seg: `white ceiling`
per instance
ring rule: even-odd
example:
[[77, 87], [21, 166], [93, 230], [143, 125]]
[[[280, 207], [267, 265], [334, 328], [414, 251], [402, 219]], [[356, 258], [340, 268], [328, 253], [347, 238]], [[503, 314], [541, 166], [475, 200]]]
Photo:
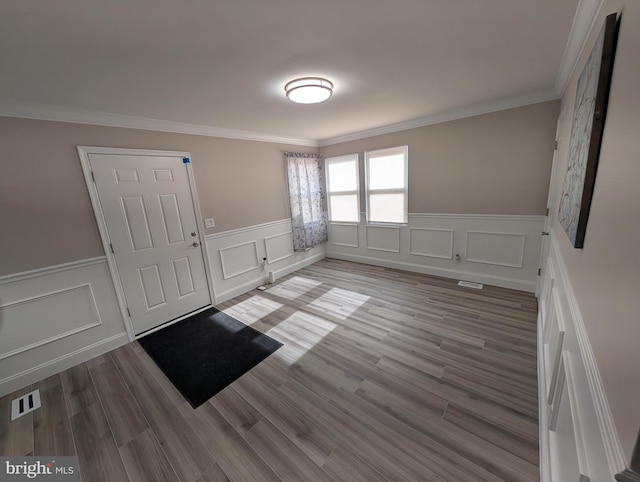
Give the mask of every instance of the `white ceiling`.
[[[75, 112], [77, 116], [106, 113], [187, 124], [233, 132], [244, 131], [306, 142], [323, 144], [398, 123], [409, 126], [475, 109], [516, 105], [559, 97], [567, 61], [574, 61], [578, 51], [569, 36], [585, 35], [586, 27], [571, 29], [579, 0], [52, 0], [1, 0], [0, 11], [0, 116], [30, 112]], [[285, 99], [283, 85], [292, 78], [313, 75], [325, 76], [335, 83], [334, 96], [321, 105], [297, 105]]]

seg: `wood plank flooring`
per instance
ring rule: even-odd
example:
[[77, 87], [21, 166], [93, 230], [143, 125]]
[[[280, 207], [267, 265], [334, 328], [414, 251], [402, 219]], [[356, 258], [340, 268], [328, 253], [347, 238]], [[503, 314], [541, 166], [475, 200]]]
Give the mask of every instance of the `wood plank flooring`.
[[[481, 291], [458, 287], [453, 280], [328, 259], [284, 277], [264, 292], [252, 291], [217, 307], [285, 344], [279, 351], [194, 411], [136, 342], [115, 350], [0, 399], [0, 455], [78, 455], [83, 482], [154, 481], [428, 481], [539, 481], [536, 358], [536, 299], [530, 294], [488, 286]], [[44, 407], [13, 422], [8, 422], [10, 399], [39, 387]]]

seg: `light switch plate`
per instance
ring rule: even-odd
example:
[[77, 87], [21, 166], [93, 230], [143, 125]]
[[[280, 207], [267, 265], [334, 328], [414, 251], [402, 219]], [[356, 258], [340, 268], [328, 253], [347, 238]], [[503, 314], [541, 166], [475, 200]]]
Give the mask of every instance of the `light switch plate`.
[[205, 221], [205, 227], [207, 228], [211, 228], [215, 227], [215, 223], [214, 218], [206, 218]]

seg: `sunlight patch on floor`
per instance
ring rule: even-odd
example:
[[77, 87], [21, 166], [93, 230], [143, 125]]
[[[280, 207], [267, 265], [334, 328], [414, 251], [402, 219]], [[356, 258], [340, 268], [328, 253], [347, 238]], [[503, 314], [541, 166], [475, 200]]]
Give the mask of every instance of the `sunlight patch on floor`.
[[283, 304], [277, 302], [261, 296], [256, 295], [222, 311], [230, 316], [235, 318], [244, 323], [250, 325], [284, 306]]
[[297, 298], [306, 293], [321, 285], [322, 282], [305, 278], [300, 276], [294, 276], [294, 277], [267, 288], [270, 293], [280, 297], [292, 300]]
[[369, 300], [369, 296], [351, 291], [338, 288], [334, 288], [309, 304], [312, 307], [326, 313], [337, 317], [341, 319], [345, 319], [352, 314]]
[[334, 329], [338, 326], [337, 325], [319, 317], [308, 313], [297, 311], [274, 327], [267, 331], [268, 335], [284, 344], [284, 346], [275, 352], [272, 356], [276, 356], [284, 361], [289, 365], [294, 363], [301, 358]]

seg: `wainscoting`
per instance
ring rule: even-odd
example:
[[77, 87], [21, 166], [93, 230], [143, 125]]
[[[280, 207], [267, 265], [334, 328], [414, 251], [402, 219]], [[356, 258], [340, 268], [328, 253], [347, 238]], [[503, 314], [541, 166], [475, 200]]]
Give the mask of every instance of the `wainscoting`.
[[[0, 277], [0, 396], [4, 395], [127, 343], [129, 339], [118, 305], [106, 258], [100, 257]], [[272, 270], [276, 279], [325, 257], [324, 246], [302, 253], [294, 253], [292, 249], [291, 221], [283, 220], [207, 236], [205, 244], [213, 275], [215, 303], [222, 302], [267, 282], [268, 272]]]
[[68, 368], [124, 344], [129, 341], [118, 307], [105, 256], [91, 259], [0, 277], [0, 396]]
[[325, 247], [323, 246], [301, 253], [293, 252], [291, 219], [272, 222], [224, 232], [206, 236], [206, 247], [213, 277], [215, 304], [223, 302], [267, 282], [269, 270], [273, 272], [276, 279], [317, 261], [325, 257]]
[[552, 232], [549, 257], [543, 269], [538, 318], [538, 368], [539, 388], [540, 460], [541, 478], [542, 482], [567, 480], [584, 481], [611, 481], [614, 475], [625, 468], [625, 457], [614, 424], [594, 355], [588, 337], [555, 237]]
[[535, 292], [541, 245], [541, 236], [545, 218], [540, 216], [466, 215], [438, 214], [409, 214], [409, 223], [405, 226], [370, 225], [364, 222], [365, 214], [361, 213], [361, 223], [331, 223], [326, 256], [335, 258], [394, 268], [533, 292]]

